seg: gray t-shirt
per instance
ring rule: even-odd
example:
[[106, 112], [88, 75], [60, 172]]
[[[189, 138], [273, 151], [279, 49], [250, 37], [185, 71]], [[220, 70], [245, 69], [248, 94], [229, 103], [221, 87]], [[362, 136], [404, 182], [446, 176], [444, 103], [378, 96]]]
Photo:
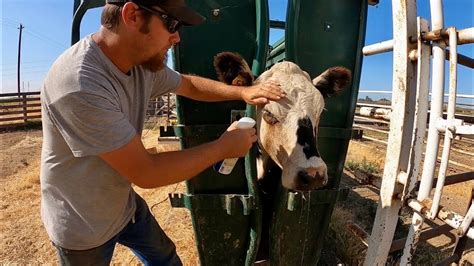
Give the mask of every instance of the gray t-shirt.
[[136, 135], [142, 132], [149, 99], [168, 92], [175, 92], [181, 81], [180, 74], [166, 67], [158, 72], [151, 72], [140, 66], [134, 67], [127, 75], [120, 71], [105, 55], [89, 35], [63, 53], [53, 65], [46, 78], [41, 92], [43, 128], [43, 140], [40, 175], [42, 198], [41, 210], [43, 223], [52, 241], [63, 248], [78, 250], [83, 250], [100, 246], [117, 234], [131, 219], [135, 210], [134, 192], [129, 181], [119, 174], [97, 155], [102, 153], [112, 151], [125, 145]]

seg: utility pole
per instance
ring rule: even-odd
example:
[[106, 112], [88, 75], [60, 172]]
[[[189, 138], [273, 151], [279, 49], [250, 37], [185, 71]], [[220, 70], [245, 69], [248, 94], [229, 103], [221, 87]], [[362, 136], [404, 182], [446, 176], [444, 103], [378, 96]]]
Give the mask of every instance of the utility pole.
[[24, 27], [20, 22], [20, 27], [17, 29], [21, 30], [19, 32], [19, 38], [18, 51], [18, 55], [17, 72], [17, 80], [18, 96], [20, 97], [21, 88], [20, 87], [20, 65], [21, 51], [21, 47], [22, 31]]

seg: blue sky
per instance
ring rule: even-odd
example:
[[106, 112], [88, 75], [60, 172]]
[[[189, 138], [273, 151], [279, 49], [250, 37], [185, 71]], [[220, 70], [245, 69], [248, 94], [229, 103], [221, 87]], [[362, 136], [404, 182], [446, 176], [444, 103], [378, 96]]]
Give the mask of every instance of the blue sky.
[[[49, 68], [57, 56], [70, 45], [73, 0], [1, 0], [0, 13], [0, 20], [1, 30], [0, 34], [2, 55], [0, 68], [1, 76], [1, 88], [0, 93], [13, 92], [17, 91], [16, 75], [19, 27], [20, 22], [24, 25], [22, 40], [21, 69], [22, 91], [38, 91]], [[364, 57], [360, 90], [391, 90], [392, 76], [392, 53]], [[381, 0], [378, 6], [369, 6], [366, 45], [392, 39], [391, 1]], [[445, 25], [460, 28], [474, 27], [474, 8], [472, 0], [444, 0]], [[474, 80], [474, 71], [461, 65], [458, 69], [458, 92], [462, 94], [473, 94]], [[88, 11], [84, 17], [81, 29], [81, 36], [94, 32], [99, 28], [100, 8]], [[285, 19], [286, 0], [269, 0], [270, 6], [271, 19], [281, 20]], [[429, 6], [429, 0], [418, 0], [418, 15], [430, 19]], [[459, 52], [474, 59], [474, 44], [459, 46]], [[282, 31], [272, 30], [270, 42], [277, 40], [281, 36]], [[473, 100], [468, 100], [469, 104], [473, 104]]]

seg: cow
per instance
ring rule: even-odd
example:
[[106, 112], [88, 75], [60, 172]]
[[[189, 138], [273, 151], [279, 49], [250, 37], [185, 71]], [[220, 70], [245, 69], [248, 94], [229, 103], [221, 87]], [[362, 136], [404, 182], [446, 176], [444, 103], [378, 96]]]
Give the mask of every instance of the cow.
[[258, 143], [261, 153], [257, 160], [258, 176], [260, 182], [266, 178], [272, 166], [276, 164], [281, 170], [281, 180], [283, 187], [295, 191], [305, 192], [322, 188], [328, 183], [327, 167], [318, 151], [316, 142], [320, 118], [324, 108], [324, 99], [342, 91], [351, 82], [351, 72], [346, 68], [338, 66], [330, 68], [312, 80], [307, 72], [303, 71], [299, 66], [294, 63], [287, 61], [277, 63], [263, 73], [255, 81], [247, 63], [239, 54], [230, 52], [223, 52], [216, 55], [214, 59], [214, 64], [219, 80], [228, 84], [246, 86], [270, 80], [276, 81], [286, 93], [286, 97], [256, 108]]

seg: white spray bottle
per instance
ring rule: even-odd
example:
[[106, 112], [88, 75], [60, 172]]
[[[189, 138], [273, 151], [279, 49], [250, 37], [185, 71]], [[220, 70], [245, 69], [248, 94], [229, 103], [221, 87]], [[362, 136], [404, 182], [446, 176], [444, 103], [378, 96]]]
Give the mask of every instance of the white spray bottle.
[[[231, 173], [233, 169], [239, 158], [228, 158], [224, 160], [217, 163], [213, 166], [214, 170], [222, 174], [227, 175]], [[251, 128], [255, 126], [256, 122], [255, 120], [249, 117], [242, 117], [242, 118], [238, 120], [236, 127], [239, 129], [247, 129]]]

